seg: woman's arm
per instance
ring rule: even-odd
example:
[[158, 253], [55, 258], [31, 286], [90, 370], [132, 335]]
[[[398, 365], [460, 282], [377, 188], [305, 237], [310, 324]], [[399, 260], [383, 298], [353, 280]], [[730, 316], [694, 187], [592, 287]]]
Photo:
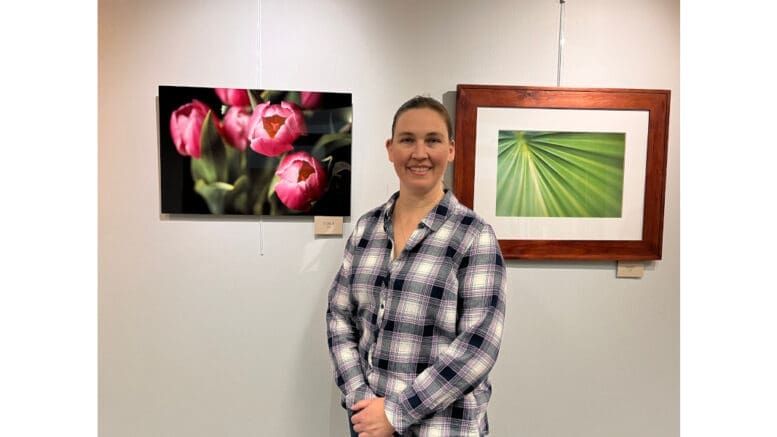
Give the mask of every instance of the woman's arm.
[[328, 295], [328, 306], [326, 314], [329, 353], [334, 365], [335, 381], [344, 395], [346, 407], [350, 409], [355, 402], [364, 399], [374, 398], [375, 394], [367, 385], [361, 365], [358, 349], [358, 342], [356, 322], [353, 318], [354, 310], [350, 294], [351, 287], [350, 283], [351, 265], [353, 258], [354, 239], [361, 226], [358, 222], [356, 227], [347, 241], [342, 264], [333, 282]]

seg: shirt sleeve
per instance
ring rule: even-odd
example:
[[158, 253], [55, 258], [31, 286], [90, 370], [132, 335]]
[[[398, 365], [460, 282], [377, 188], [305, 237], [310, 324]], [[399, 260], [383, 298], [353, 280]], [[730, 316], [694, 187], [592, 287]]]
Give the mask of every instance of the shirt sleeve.
[[359, 358], [357, 329], [353, 317], [354, 305], [350, 297], [350, 286], [351, 266], [353, 255], [355, 229], [347, 241], [342, 264], [332, 284], [328, 294], [328, 306], [326, 314], [328, 343], [329, 352], [334, 366], [334, 373], [335, 381], [342, 393], [345, 407], [349, 409], [352, 405], [360, 400], [377, 397], [367, 384]]
[[458, 335], [434, 363], [417, 376], [413, 383], [397, 395], [390, 395], [385, 400], [385, 410], [388, 420], [401, 435], [412, 425], [419, 422], [428, 416], [446, 408], [455, 401], [473, 390], [487, 378], [496, 361], [501, 343], [505, 308], [505, 270], [503, 258], [495, 235], [490, 225], [485, 225], [482, 231], [477, 235], [461, 262], [458, 272], [460, 306], [457, 323]]

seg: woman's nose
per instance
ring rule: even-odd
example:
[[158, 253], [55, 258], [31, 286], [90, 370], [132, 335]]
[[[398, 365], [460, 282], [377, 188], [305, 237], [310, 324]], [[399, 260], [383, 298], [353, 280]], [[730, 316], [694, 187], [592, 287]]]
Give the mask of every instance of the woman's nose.
[[411, 157], [418, 159], [422, 159], [428, 157], [426, 146], [424, 140], [416, 141], [412, 150]]

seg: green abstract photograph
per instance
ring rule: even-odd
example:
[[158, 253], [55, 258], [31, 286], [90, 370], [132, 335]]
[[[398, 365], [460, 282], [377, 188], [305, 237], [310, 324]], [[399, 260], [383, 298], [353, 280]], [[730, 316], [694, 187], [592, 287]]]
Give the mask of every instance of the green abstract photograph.
[[521, 131], [499, 130], [497, 170], [496, 215], [512, 217], [569, 217], [606, 218], [621, 217], [622, 209], [625, 144], [625, 133], [597, 132]]

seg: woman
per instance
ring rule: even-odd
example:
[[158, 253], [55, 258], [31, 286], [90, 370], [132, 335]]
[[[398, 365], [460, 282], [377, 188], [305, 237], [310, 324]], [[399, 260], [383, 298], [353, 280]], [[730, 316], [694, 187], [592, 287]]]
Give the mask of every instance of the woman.
[[442, 180], [447, 164], [453, 161], [455, 152], [450, 117], [444, 106], [434, 99], [418, 96], [403, 104], [394, 115], [391, 138], [386, 142], [386, 149], [399, 179], [400, 189], [386, 203], [362, 216], [357, 222], [346, 245], [343, 263], [330, 288], [327, 315], [329, 351], [335, 368], [335, 380], [342, 393], [342, 404], [350, 411], [352, 436], [371, 437], [398, 435], [439, 436], [479, 436], [488, 434], [487, 407], [491, 392], [488, 376], [497, 358], [501, 341], [505, 304], [505, 267], [493, 229], [445, 189]]

